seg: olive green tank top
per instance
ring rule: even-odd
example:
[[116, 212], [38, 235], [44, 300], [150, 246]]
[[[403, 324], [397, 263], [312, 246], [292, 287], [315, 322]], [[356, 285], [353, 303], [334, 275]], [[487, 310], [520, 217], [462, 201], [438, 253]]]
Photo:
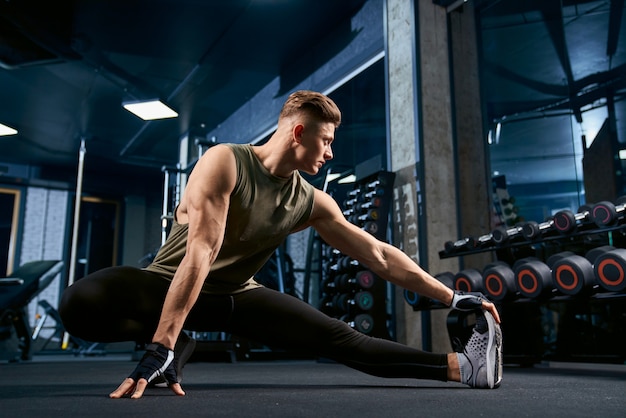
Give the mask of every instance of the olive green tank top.
[[[231, 195], [223, 244], [203, 286], [203, 292], [214, 294], [236, 293], [261, 286], [254, 281], [254, 275], [260, 270], [276, 249], [292, 231], [303, 224], [309, 219], [313, 205], [314, 188], [295, 171], [290, 178], [281, 178], [273, 175], [263, 166], [254, 153], [251, 145], [226, 144], [232, 149], [235, 156], [237, 169], [237, 178], [235, 187]], [[180, 224], [174, 220], [171, 230], [165, 243], [158, 252], [154, 260], [146, 269], [172, 280], [186, 250], [188, 224]]]

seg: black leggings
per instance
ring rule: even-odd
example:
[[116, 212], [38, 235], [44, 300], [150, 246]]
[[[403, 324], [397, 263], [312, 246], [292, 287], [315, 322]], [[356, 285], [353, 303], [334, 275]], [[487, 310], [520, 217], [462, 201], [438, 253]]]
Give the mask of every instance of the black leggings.
[[[220, 331], [246, 338], [273, 347], [304, 352], [329, 358], [374, 376], [429, 379], [447, 381], [447, 355], [424, 352], [389, 340], [370, 337], [356, 331], [342, 321], [330, 317], [297, 298], [266, 288], [258, 288], [233, 295], [210, 295], [202, 293], [187, 318], [184, 329], [192, 331]], [[169, 282], [157, 274], [132, 267], [112, 267], [94, 273], [77, 281], [63, 293], [59, 310], [66, 330], [74, 336], [93, 342], [111, 342], [128, 341], [149, 342], [156, 329]]]

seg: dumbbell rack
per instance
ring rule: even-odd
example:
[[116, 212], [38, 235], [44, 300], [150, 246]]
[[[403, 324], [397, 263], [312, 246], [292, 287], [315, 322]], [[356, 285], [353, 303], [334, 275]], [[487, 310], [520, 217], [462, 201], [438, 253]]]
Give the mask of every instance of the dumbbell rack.
[[[435, 275], [445, 284], [457, 290], [482, 292], [497, 304], [505, 320], [503, 327], [506, 343], [505, 357], [516, 358], [522, 363], [531, 363], [545, 358], [561, 361], [626, 362], [626, 284], [624, 277], [626, 270], [626, 216], [623, 203], [618, 201], [615, 205], [607, 201], [581, 207], [577, 212], [562, 211], [542, 224], [520, 224], [486, 234], [476, 239], [469, 237], [446, 243], [446, 248], [439, 253], [441, 259], [492, 251], [498, 261], [489, 264], [480, 271], [476, 269], [465, 269], [456, 273], [446, 272]], [[416, 310], [441, 309], [441, 304], [405, 292], [405, 300]], [[450, 314], [448, 328], [458, 328], [457, 316]], [[614, 216], [607, 217], [606, 207]], [[616, 215], [615, 206], [620, 208]]]
[[[323, 244], [324, 261], [322, 271], [319, 309], [328, 315], [342, 320], [355, 329], [365, 334], [381, 338], [391, 339], [388, 324], [389, 317], [387, 307], [387, 286], [385, 281], [378, 277], [365, 266], [355, 260], [328, 246]], [[340, 205], [346, 218], [353, 223], [382, 241], [386, 241], [393, 186], [394, 174], [386, 171], [381, 171], [357, 180]]]

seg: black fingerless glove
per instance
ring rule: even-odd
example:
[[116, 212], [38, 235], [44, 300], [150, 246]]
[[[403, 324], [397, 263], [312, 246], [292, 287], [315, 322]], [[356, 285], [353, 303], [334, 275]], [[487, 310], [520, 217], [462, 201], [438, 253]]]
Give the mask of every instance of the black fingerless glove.
[[488, 299], [481, 293], [477, 292], [464, 292], [456, 290], [455, 289], [453, 298], [450, 307], [462, 311], [470, 311], [477, 310], [482, 308], [482, 302]]
[[175, 369], [174, 352], [161, 344], [157, 343], [151, 343], [146, 346], [146, 351], [136, 368], [129, 377], [136, 381], [143, 378], [150, 382], [159, 376], [163, 376], [169, 385], [177, 382], [177, 377]]

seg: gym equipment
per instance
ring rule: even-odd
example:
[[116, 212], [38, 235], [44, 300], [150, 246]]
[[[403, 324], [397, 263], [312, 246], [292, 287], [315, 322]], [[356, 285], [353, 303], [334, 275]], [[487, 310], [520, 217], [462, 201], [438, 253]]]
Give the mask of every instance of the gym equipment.
[[592, 222], [590, 209], [583, 205], [576, 214], [569, 210], [563, 210], [558, 212], [554, 215], [553, 222], [554, 228], [562, 234], [569, 234], [574, 232], [581, 227]]
[[521, 232], [525, 239], [530, 240], [534, 240], [541, 237], [545, 236], [557, 230], [554, 227], [554, 220], [552, 219], [547, 220], [547, 221], [540, 223], [533, 221], [529, 221], [522, 224], [521, 227], [522, 228]]
[[591, 210], [591, 218], [598, 227], [605, 227], [613, 225], [624, 218], [626, 211], [626, 196], [622, 196], [617, 200], [615, 204], [609, 201], [601, 201], [594, 205]]
[[588, 251], [585, 255], [585, 257], [592, 265], [595, 264], [597, 258], [601, 255], [609, 251], [616, 249], [614, 246], [610, 245], [606, 245], [602, 246], [596, 247]]
[[551, 295], [553, 288], [551, 271], [547, 264], [538, 259], [533, 257], [518, 260], [513, 266], [513, 270], [515, 275], [515, 283], [517, 291], [524, 297], [536, 299]]
[[8, 322], [13, 325], [20, 342], [21, 360], [31, 360], [31, 335], [27, 309], [30, 301], [46, 288], [63, 269], [64, 262], [56, 260], [45, 260], [25, 263], [16, 270], [7, 278], [0, 279], [0, 323]]
[[599, 285], [604, 289], [611, 292], [622, 292], [626, 287], [626, 249], [618, 248], [603, 253], [596, 258], [593, 267], [595, 276]]
[[497, 228], [491, 232], [492, 240], [496, 245], [501, 245], [509, 241], [522, 237], [522, 226], [515, 226], [510, 228], [501, 227]]
[[444, 243], [444, 251], [449, 254], [452, 253], [465, 250], [470, 250], [476, 247], [476, 240], [471, 237], [466, 237], [456, 241], [448, 241]]
[[483, 280], [481, 272], [476, 269], [471, 268], [462, 270], [455, 275], [454, 280], [454, 290], [457, 290], [465, 292], [483, 292]]
[[564, 255], [558, 254], [554, 256], [554, 261], [548, 262], [552, 270], [551, 274], [554, 286], [560, 292], [566, 295], [576, 295], [583, 292], [590, 292], [596, 284], [593, 267], [587, 258], [574, 254], [568, 254], [567, 251]]
[[347, 319], [343, 321], [349, 324], [348, 325], [360, 332], [364, 334], [371, 334], [374, 327], [374, 320], [372, 316], [368, 314], [363, 313], [355, 316], [353, 320]]
[[363, 227], [362, 229], [369, 233], [373, 235], [375, 235], [378, 233], [379, 229], [378, 224], [375, 222], [366, 222]]
[[516, 296], [517, 290], [515, 284], [515, 274], [511, 268], [505, 263], [500, 262], [487, 265], [483, 271], [483, 288], [488, 297], [494, 300], [499, 301], [514, 299]]

